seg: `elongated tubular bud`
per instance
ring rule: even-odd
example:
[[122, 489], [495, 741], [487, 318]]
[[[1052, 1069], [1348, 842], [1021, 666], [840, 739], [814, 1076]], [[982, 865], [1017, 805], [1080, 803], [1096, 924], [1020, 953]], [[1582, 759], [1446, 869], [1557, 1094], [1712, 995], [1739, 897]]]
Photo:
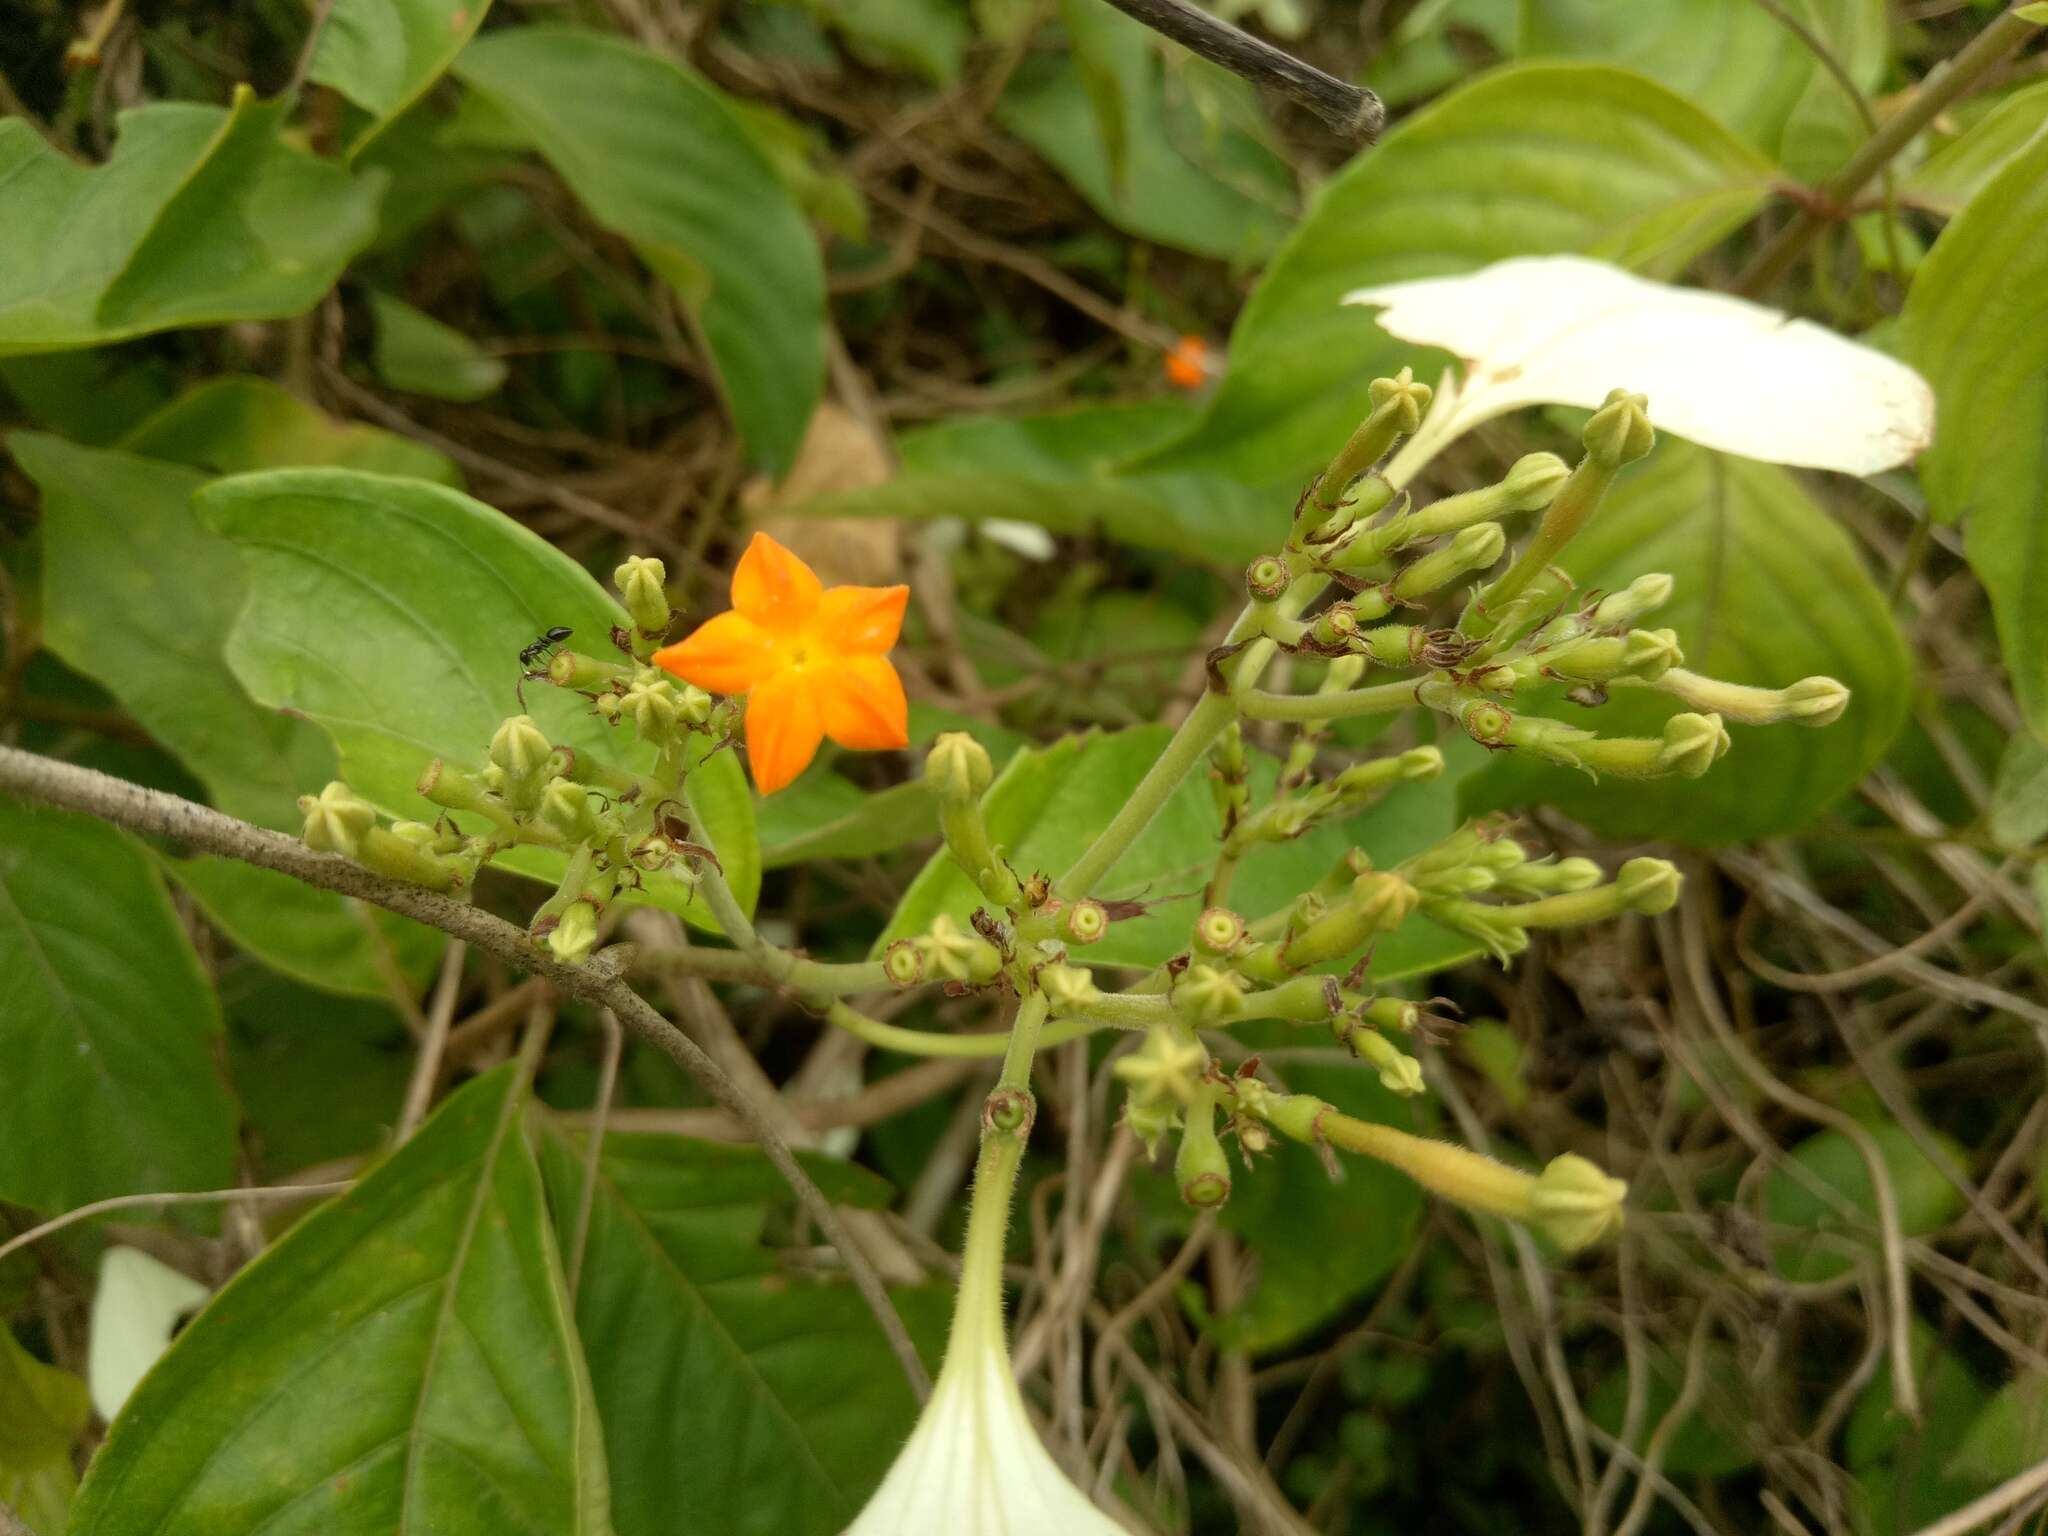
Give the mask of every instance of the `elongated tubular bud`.
[[1392, 584], [1392, 595], [1401, 601], [1412, 602], [1432, 594], [1462, 577], [1493, 565], [1506, 550], [1506, 533], [1500, 524], [1488, 522], [1461, 529], [1445, 545], [1417, 559], [1402, 570]]
[[1379, 461], [1398, 438], [1416, 431], [1434, 391], [1414, 380], [1411, 368], [1403, 368], [1397, 376], [1372, 380], [1369, 389], [1372, 411], [1355, 431], [1318, 480], [1306, 502], [1297, 525], [1297, 536], [1325, 525], [1339, 511], [1351, 482]]
[[1769, 689], [1720, 681], [1680, 668], [1672, 668], [1654, 680], [1656, 688], [1678, 698], [1694, 710], [1713, 713], [1748, 725], [1792, 723], [1815, 728], [1832, 724], [1844, 714], [1851, 697], [1850, 690], [1832, 677], [1810, 676], [1781, 689]]

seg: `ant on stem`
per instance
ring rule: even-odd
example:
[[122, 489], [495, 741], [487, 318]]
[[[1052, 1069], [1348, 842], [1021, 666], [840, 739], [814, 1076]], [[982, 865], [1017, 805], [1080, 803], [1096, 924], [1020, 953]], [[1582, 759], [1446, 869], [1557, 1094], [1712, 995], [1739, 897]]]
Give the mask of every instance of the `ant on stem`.
[[523, 693], [524, 681], [544, 679], [547, 674], [543, 662], [550, 658], [555, 648], [572, 636], [574, 630], [565, 626], [555, 626], [546, 630], [520, 651], [519, 659], [524, 671], [515, 691], [522, 712], [527, 711]]

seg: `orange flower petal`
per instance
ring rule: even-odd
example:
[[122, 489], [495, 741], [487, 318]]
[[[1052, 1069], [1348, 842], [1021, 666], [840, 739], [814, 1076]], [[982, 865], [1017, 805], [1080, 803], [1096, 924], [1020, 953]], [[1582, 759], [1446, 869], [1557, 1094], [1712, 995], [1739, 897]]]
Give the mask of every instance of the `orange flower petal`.
[[887, 587], [837, 586], [824, 592], [812, 621], [813, 634], [823, 643], [840, 652], [878, 656], [887, 652], [897, 641], [909, 593], [908, 586], [899, 585]]
[[698, 687], [720, 694], [740, 694], [755, 688], [785, 664], [785, 658], [778, 653], [776, 636], [735, 610], [710, 619], [680, 641], [657, 650], [650, 659], [657, 666]]
[[821, 581], [805, 562], [765, 533], [756, 533], [736, 567], [731, 588], [733, 608], [773, 633], [786, 633], [807, 623], [819, 604]]
[[822, 730], [843, 747], [859, 750], [880, 750], [907, 747], [907, 704], [901, 679], [891, 663], [883, 657], [854, 655], [838, 659], [820, 677], [816, 692]]
[[762, 794], [771, 794], [791, 783], [811, 763], [822, 738], [819, 706], [812, 674], [792, 667], [767, 678], [752, 691], [747, 702], [745, 724], [749, 760], [755, 784]]

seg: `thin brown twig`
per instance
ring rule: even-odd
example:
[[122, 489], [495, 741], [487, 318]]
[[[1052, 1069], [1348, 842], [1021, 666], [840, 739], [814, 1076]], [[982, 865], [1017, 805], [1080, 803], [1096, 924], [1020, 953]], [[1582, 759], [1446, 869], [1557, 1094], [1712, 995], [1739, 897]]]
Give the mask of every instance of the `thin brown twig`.
[[670, 1056], [754, 1136], [804, 1208], [836, 1247], [920, 1401], [929, 1396], [930, 1379], [879, 1277], [850, 1237], [838, 1213], [754, 1103], [699, 1047], [628, 986], [619, 973], [626, 956], [608, 950], [582, 966], [566, 965], [534, 946], [525, 931], [476, 908], [423, 889], [388, 880], [335, 855], [316, 853], [290, 837], [257, 827], [179, 797], [11, 747], [0, 746], [0, 790], [284, 873], [314, 886], [355, 896], [440, 929], [521, 969], [540, 974], [560, 992], [615, 1011], [626, 1028]]

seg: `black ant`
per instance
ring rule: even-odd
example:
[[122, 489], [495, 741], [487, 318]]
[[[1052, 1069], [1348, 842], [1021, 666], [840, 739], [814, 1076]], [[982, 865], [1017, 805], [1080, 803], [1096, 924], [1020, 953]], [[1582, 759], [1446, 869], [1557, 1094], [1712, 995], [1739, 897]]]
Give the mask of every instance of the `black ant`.
[[523, 693], [523, 681], [544, 679], [547, 673], [541, 663], [551, 657], [555, 648], [572, 636], [574, 630], [565, 626], [555, 626], [546, 630], [520, 651], [519, 659], [525, 671], [515, 690], [522, 712], [526, 709]]

